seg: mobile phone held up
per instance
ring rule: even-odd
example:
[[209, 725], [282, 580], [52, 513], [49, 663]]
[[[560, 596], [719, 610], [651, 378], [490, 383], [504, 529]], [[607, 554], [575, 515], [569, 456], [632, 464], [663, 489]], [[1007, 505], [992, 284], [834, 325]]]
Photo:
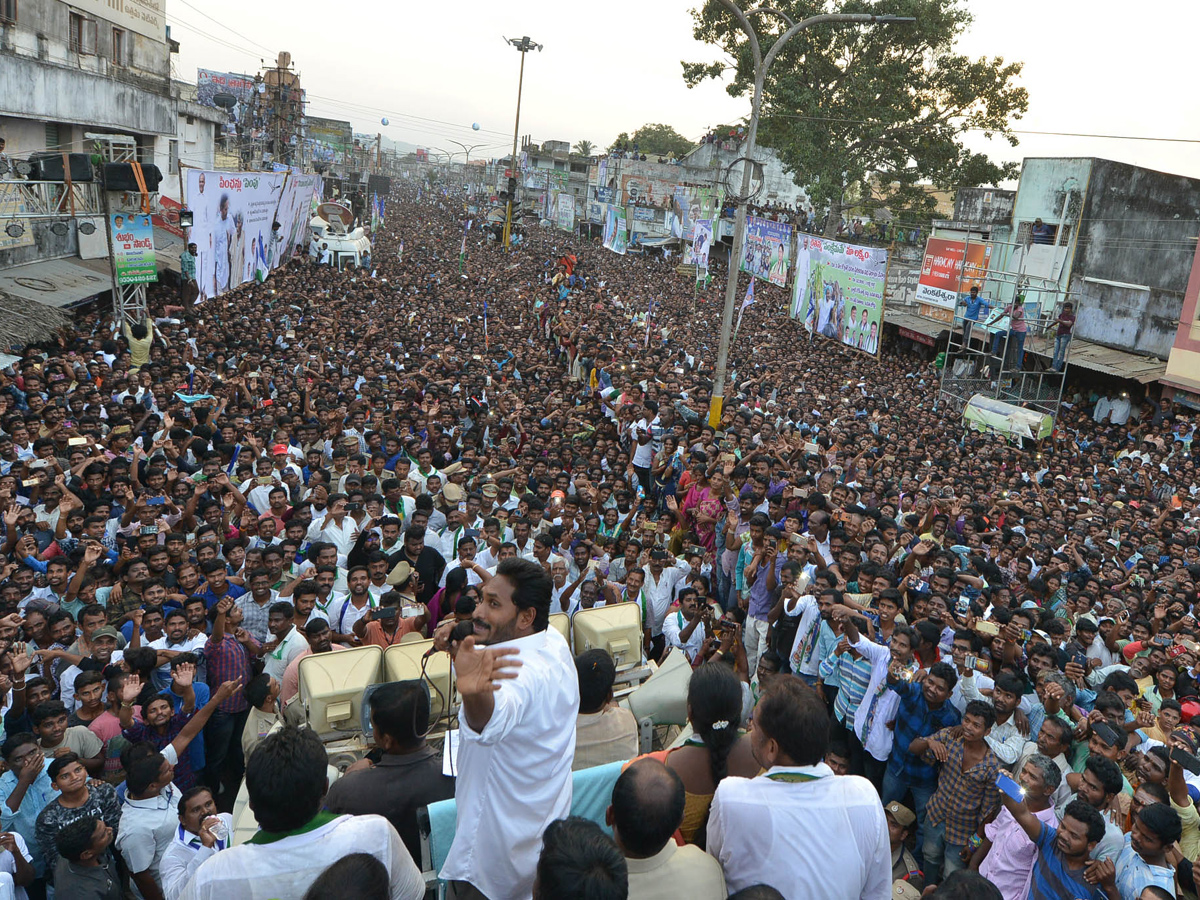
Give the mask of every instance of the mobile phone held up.
[[1022, 802], [1026, 791], [1012, 778], [1002, 773], [997, 775], [996, 780], [996, 785], [999, 790], [1016, 802]]

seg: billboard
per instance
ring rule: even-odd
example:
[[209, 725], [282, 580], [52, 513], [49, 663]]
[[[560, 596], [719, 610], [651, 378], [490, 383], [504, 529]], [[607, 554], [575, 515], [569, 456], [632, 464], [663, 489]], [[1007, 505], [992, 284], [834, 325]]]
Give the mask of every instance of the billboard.
[[236, 122], [245, 126], [249, 124], [248, 117], [250, 113], [250, 98], [257, 88], [253, 76], [197, 68], [197, 103], [212, 108], [222, 108], [213, 99], [219, 94], [230, 94], [238, 101], [231, 111], [231, 119], [223, 126], [226, 133], [236, 133]]
[[992, 249], [990, 244], [974, 243], [930, 237], [927, 244], [916, 289], [916, 301], [922, 305], [921, 313], [946, 322], [953, 322], [953, 312], [961, 295], [969, 290], [970, 285], [982, 282], [988, 270]]
[[561, 192], [558, 196], [557, 219], [557, 224], [560, 229], [571, 231], [574, 229], [575, 219], [575, 207], [574, 198], [569, 194]]
[[197, 244], [197, 277], [199, 288], [197, 302], [217, 296], [250, 280], [263, 277], [271, 267], [268, 258], [275, 240], [272, 229], [287, 175], [279, 173], [244, 173], [210, 172], [188, 169], [186, 201], [193, 214], [193, 225], [187, 240]]
[[117, 282], [121, 285], [149, 283], [158, 281], [153, 240], [153, 225], [150, 216], [145, 214], [126, 214], [118, 213], [111, 216], [109, 222], [111, 232], [113, 256]]
[[603, 235], [603, 246], [617, 254], [625, 255], [628, 244], [628, 234], [626, 226], [626, 211], [618, 206], [609, 206], [607, 213]]
[[304, 139], [314, 162], [330, 163], [341, 162], [353, 149], [353, 130], [350, 121], [335, 120], [314, 116], [305, 116]]
[[792, 230], [791, 225], [759, 217], [748, 217], [746, 233], [740, 270], [779, 286], [785, 285], [791, 260], [791, 242]]
[[275, 217], [280, 226], [274, 238], [267, 241], [267, 266], [272, 269], [287, 262], [299, 243], [304, 245], [302, 252], [306, 252], [309, 239], [309, 223], [313, 214], [314, 203], [321, 201], [322, 179], [316, 175], [289, 175], [283, 189]]
[[712, 232], [712, 219], [702, 219], [695, 222], [693, 230], [694, 236], [691, 240], [684, 243], [684, 264], [696, 267], [699, 270], [707, 270], [709, 262], [709, 253], [713, 237]]
[[800, 234], [798, 238], [796, 278], [794, 284], [791, 317], [803, 319], [805, 329], [871, 355], [878, 355], [879, 350], [889, 253], [885, 249], [856, 246], [815, 236]]

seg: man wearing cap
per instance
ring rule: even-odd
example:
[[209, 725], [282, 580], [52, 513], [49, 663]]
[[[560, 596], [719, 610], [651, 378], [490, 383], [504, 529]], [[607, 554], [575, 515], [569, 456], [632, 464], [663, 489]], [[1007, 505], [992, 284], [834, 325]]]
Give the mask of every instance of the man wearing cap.
[[915, 832], [916, 816], [909, 808], [897, 801], [893, 801], [884, 807], [888, 828], [892, 862], [892, 881], [903, 881], [913, 886], [919, 895], [924, 886], [924, 877], [912, 853], [906, 845]]

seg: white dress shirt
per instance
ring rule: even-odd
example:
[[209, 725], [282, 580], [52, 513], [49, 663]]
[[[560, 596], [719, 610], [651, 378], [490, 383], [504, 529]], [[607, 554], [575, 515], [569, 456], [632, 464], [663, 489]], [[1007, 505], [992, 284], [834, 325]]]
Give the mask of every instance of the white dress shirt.
[[465, 716], [460, 717], [460, 739], [456, 792], [458, 829], [439, 877], [445, 880], [467, 881], [488, 897], [510, 900], [530, 900], [545, 826], [570, 814], [572, 791], [571, 768], [574, 757], [579, 700], [578, 677], [567, 641], [552, 627], [545, 631], [494, 646], [518, 648], [521, 665], [513, 679], [501, 681], [490, 720], [480, 733], [471, 728]]
[[267, 844], [247, 843], [232, 847], [212, 856], [200, 865], [180, 895], [180, 900], [265, 900], [279, 898], [299, 900], [329, 865], [352, 853], [368, 853], [383, 863], [390, 875], [390, 900], [422, 900], [425, 892], [424, 880], [395, 829], [384, 817], [376, 815], [345, 815], [305, 833], [292, 834]]
[[[159, 864], [178, 824], [177, 806], [182, 792], [171, 783], [158, 794], [148, 799], [135, 800], [127, 795], [122, 806], [116, 846], [131, 873], [150, 871], [156, 881], [161, 885]], [[135, 896], [142, 897], [135, 884], [131, 884]]]
[[689, 660], [694, 660], [702, 645], [705, 638], [705, 627], [703, 622], [698, 623], [686, 643], [682, 642], [680, 636], [690, 623], [680, 610], [669, 612], [663, 622], [663, 633], [667, 646], [681, 649], [685, 653]]
[[[229, 846], [229, 837], [224, 840], [218, 840], [214, 847], [210, 848], [204, 846], [199, 836], [186, 831], [182, 826], [177, 824], [172, 840], [164, 852], [160, 864], [160, 876], [164, 897], [168, 900], [176, 900], [196, 870], [209, 858]], [[225, 827], [225, 832], [227, 836], [232, 836], [234, 829], [232, 815], [220, 812], [218, 815]]]
[[648, 602], [648, 624], [651, 630], [651, 637], [657, 637], [663, 633], [663, 621], [673, 601], [675, 587], [678, 582], [691, 575], [691, 566], [685, 561], [677, 561], [674, 567], [665, 567], [657, 581], [653, 577], [648, 563], [643, 567], [644, 579], [643, 595]]
[[[729, 776], [720, 783], [713, 798], [707, 830], [707, 851], [721, 863], [730, 893], [760, 883], [772, 885], [787, 898], [837, 898], [841, 900], [888, 900], [892, 897], [891, 856], [887, 824], [878, 793], [868, 780], [858, 776], [835, 776], [823, 762], [812, 767], [775, 767], [753, 779]], [[798, 774], [815, 778], [805, 782], [778, 781], [771, 775]]]

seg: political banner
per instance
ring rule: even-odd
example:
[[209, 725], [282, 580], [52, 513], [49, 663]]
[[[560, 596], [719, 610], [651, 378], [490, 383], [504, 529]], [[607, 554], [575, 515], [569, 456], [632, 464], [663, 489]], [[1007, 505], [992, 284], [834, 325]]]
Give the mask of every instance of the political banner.
[[872, 355], [878, 355], [879, 350], [888, 262], [887, 249], [856, 246], [815, 236], [800, 234], [798, 238], [796, 275], [790, 316], [802, 319], [806, 329]]
[[626, 211], [618, 206], [609, 206], [606, 218], [603, 236], [603, 247], [621, 255], [625, 255], [628, 245], [628, 234], [626, 226]]
[[616, 202], [616, 192], [614, 188], [594, 187], [594, 193], [596, 202], [610, 204]]
[[212, 172], [190, 169], [187, 173], [187, 203], [193, 214], [193, 225], [187, 240], [198, 244], [197, 275], [199, 287], [198, 301], [218, 296], [250, 280], [263, 277], [272, 268], [268, 258], [276, 241], [273, 226], [287, 175], [272, 173], [242, 173]]
[[927, 243], [916, 291], [916, 300], [922, 305], [946, 311], [937, 317], [950, 322], [960, 296], [968, 291], [971, 284], [981, 284], [985, 277], [989, 266], [992, 248], [990, 244], [975, 242], [969, 244], [960, 240], [951, 240], [930, 237]]
[[575, 209], [574, 198], [569, 194], [561, 192], [558, 196], [557, 224], [560, 229], [568, 231], [573, 231], [575, 222]]
[[150, 283], [158, 280], [153, 237], [153, 225], [150, 216], [145, 214], [118, 214], [111, 215], [110, 224], [114, 265], [118, 284], [123, 285]]
[[792, 229], [789, 224], [758, 217], [748, 217], [747, 222], [746, 237], [740, 266], [740, 270], [779, 286], [785, 286], [790, 265]]
[[319, 202], [323, 179], [317, 175], [290, 175], [284, 186], [275, 217], [280, 227], [274, 232], [274, 239], [268, 239], [267, 267], [272, 269], [287, 262], [295, 251], [298, 244], [304, 245], [301, 252], [306, 252], [309, 239], [309, 223], [313, 214], [314, 201]]
[[709, 253], [712, 241], [712, 221], [708, 219], [701, 219], [694, 223], [694, 237], [691, 241], [684, 244], [684, 263], [702, 270], [707, 270], [709, 262]]
[[[255, 79], [249, 75], [197, 68], [197, 102], [204, 106], [220, 109], [228, 109], [231, 118], [222, 126], [226, 134], [236, 134], [237, 125], [250, 126], [250, 98], [257, 89]], [[232, 108], [218, 104], [215, 99], [219, 95], [231, 95], [235, 101]]]
[[702, 219], [712, 219], [718, 210], [720, 202], [720, 189], [709, 186], [691, 185], [677, 185], [674, 192], [673, 201], [667, 213], [667, 222], [672, 236], [691, 242], [695, 236], [695, 223]]

